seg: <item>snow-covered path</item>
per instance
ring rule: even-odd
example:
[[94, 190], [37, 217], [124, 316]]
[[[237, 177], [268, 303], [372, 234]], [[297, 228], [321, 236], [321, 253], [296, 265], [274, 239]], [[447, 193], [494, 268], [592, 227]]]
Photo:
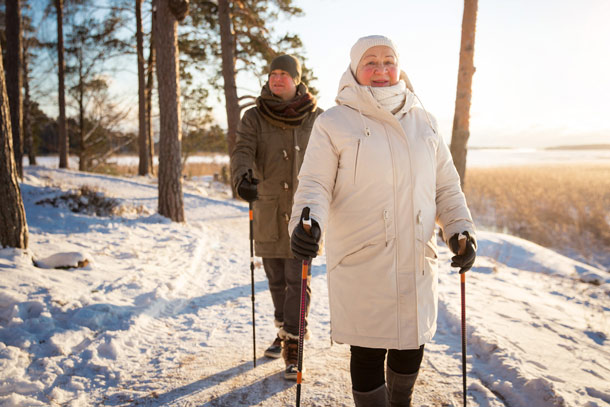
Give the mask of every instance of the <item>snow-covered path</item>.
[[[293, 404], [295, 399], [295, 384], [282, 379], [283, 361], [266, 359], [261, 353], [276, 335], [271, 323], [272, 305], [267, 283], [259, 263], [255, 273], [255, 282], [257, 341], [257, 368], [253, 367], [251, 311], [251, 298], [247, 214], [245, 206], [241, 205], [236, 212], [208, 219], [204, 222], [188, 221], [203, 231], [196, 246], [211, 248], [205, 254], [195, 249], [190, 259], [191, 264], [182, 267], [191, 284], [184, 292], [185, 297], [197, 291], [203, 294], [184, 300], [177, 300], [146, 325], [140, 325], [133, 330], [136, 337], [146, 336], [139, 352], [134, 352], [125, 368], [132, 370], [127, 375], [136, 379], [122, 384], [123, 390], [105, 394], [107, 406], [144, 402], [148, 405], [205, 405], [218, 406], [251, 405], [281, 406]], [[314, 293], [310, 314], [312, 339], [306, 342], [305, 366], [307, 370], [302, 395], [302, 405], [329, 406], [352, 406], [348, 367], [349, 355], [347, 346], [330, 344], [324, 257], [315, 261], [312, 273], [312, 289]], [[455, 360], [456, 374], [451, 375], [432, 368], [422, 374], [422, 382], [435, 383], [442, 379], [447, 385], [454, 384], [456, 395], [461, 388], [460, 367]], [[452, 396], [429, 391], [425, 405], [454, 405]], [[205, 205], [194, 204], [189, 213], [203, 215], [207, 212], [219, 212], [211, 207], [225, 203], [208, 200]], [[132, 390], [142, 385], [143, 378], [150, 383], [145, 392]], [[156, 349], [145, 360], [140, 354], [148, 349]], [[202, 347], [198, 352], [193, 352], [193, 343]], [[177, 290], [171, 294], [181, 298], [181, 293]], [[198, 269], [197, 275], [191, 276], [192, 269]], [[177, 347], [176, 340], [185, 345]]]
[[[274, 338], [272, 302], [261, 266], [255, 270], [257, 367], [253, 368], [250, 278], [247, 205], [229, 198], [224, 190], [204, 178], [185, 183], [186, 224], [174, 224], [155, 214], [157, 189], [150, 178], [121, 178], [29, 167], [22, 187], [30, 231], [30, 249], [26, 254], [12, 249], [0, 249], [0, 405], [228, 406], [247, 405], [275, 406], [294, 405], [296, 383], [282, 379], [283, 361], [263, 358], [263, 351]], [[610, 406], [610, 352], [608, 348], [610, 280], [608, 272], [583, 265], [519, 238], [481, 231], [476, 268], [467, 274], [468, 396], [470, 406]], [[459, 276], [449, 268], [449, 251], [442, 245], [440, 252], [439, 328], [433, 342], [428, 344], [415, 395], [417, 406], [460, 406], [462, 396]], [[303, 406], [351, 406], [348, 345], [330, 344], [325, 258], [315, 259], [312, 272], [311, 339], [305, 343], [305, 369], [302, 397]], [[42, 198], [59, 194], [56, 186], [68, 187], [89, 184], [118, 199], [128, 209], [123, 217], [102, 218], [74, 213], [66, 209], [35, 205]], [[93, 260], [85, 269], [62, 270], [34, 268], [29, 256], [40, 259], [59, 252], [82, 252]]]

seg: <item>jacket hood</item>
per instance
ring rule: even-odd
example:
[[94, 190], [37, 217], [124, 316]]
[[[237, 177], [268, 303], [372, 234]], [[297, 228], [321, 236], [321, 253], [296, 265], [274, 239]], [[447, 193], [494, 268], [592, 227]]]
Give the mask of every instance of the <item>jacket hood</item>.
[[[362, 114], [373, 116], [379, 116], [378, 112], [382, 110], [387, 113], [392, 114], [380, 108], [381, 106], [374, 97], [369, 86], [362, 86], [357, 81], [349, 66], [343, 75], [340, 81], [337, 95], [335, 100], [338, 105], [344, 105], [359, 111]], [[404, 106], [394, 115], [399, 119], [416, 105], [415, 98], [412, 85], [405, 72], [401, 70], [399, 80], [404, 82], [406, 86], [406, 98]]]

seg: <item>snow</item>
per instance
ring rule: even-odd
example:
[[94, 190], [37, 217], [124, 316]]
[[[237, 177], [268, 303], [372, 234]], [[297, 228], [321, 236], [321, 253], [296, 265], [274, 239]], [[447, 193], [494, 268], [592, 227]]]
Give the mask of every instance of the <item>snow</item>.
[[37, 267], [50, 269], [55, 268], [72, 268], [83, 267], [87, 265], [91, 260], [91, 256], [84, 253], [78, 252], [69, 252], [67, 253], [57, 253], [43, 259], [34, 260], [35, 264]]
[[[173, 223], [156, 214], [157, 190], [154, 177], [123, 178], [33, 166], [26, 167], [22, 190], [30, 234], [29, 250], [0, 249], [0, 406], [77, 406], [106, 405], [189, 406], [294, 405], [296, 384], [282, 379], [283, 361], [266, 359], [262, 353], [275, 336], [271, 298], [259, 258], [255, 272], [256, 352], [257, 366], [253, 368], [252, 323], [247, 204], [230, 198], [228, 190], [207, 177], [184, 180], [186, 223]], [[610, 273], [571, 259], [527, 241], [508, 235], [483, 231], [478, 234], [479, 248], [476, 265], [467, 275], [468, 405], [473, 406], [576, 406], [597, 407], [610, 405], [610, 332], [609, 321]], [[449, 251], [442, 244], [439, 256], [439, 317], [437, 334], [427, 348], [415, 391], [415, 406], [462, 406], [459, 275], [449, 267]], [[349, 373], [349, 347], [331, 342], [324, 256], [314, 260], [312, 274], [311, 339], [305, 342], [304, 373], [301, 403], [305, 406], [353, 406]], [[72, 211], [67, 207], [35, 204], [43, 199], [56, 197], [86, 185], [119, 202], [121, 214], [104, 218]]]

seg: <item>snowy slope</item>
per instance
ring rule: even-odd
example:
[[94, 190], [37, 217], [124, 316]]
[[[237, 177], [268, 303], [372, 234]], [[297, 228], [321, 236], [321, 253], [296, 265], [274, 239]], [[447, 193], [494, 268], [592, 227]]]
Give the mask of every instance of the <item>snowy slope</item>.
[[[186, 224], [175, 224], [156, 214], [157, 192], [155, 180], [147, 177], [123, 178], [28, 166], [22, 188], [30, 232], [29, 251], [0, 249], [0, 406], [66, 405], [233, 406], [241, 405], [279, 406], [294, 405], [295, 383], [282, 380], [283, 362], [261, 356], [274, 337], [272, 303], [260, 264], [255, 273], [257, 367], [253, 367], [247, 204], [231, 199], [225, 189], [205, 178], [185, 181]], [[574, 261], [531, 243], [508, 235], [480, 232], [477, 266], [467, 274], [468, 394], [469, 406], [610, 406], [609, 273]], [[461, 406], [461, 364], [459, 276], [449, 268], [449, 251], [442, 245], [440, 256], [439, 328], [433, 343], [428, 344], [415, 395], [417, 406]], [[324, 258], [315, 259], [312, 282], [311, 339], [305, 343], [305, 367], [302, 406], [352, 406], [347, 345], [331, 344]], [[71, 212], [68, 208], [34, 204], [86, 184], [119, 201], [123, 208], [122, 216], [100, 217]], [[90, 263], [81, 269], [35, 268], [33, 260], [51, 265], [86, 258]]]

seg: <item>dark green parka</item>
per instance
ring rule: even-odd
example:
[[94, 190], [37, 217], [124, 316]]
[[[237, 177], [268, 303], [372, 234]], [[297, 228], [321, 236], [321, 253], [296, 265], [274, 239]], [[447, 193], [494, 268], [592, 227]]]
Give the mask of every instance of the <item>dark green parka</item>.
[[281, 127], [281, 123], [271, 124], [262, 114], [258, 106], [245, 111], [237, 130], [236, 145], [231, 157], [231, 169], [233, 185], [237, 187], [243, 176], [249, 169], [253, 169], [254, 177], [259, 180], [258, 189], [259, 199], [253, 203], [255, 255], [265, 258], [293, 258], [288, 231], [288, 223], [290, 219], [294, 193], [297, 187], [297, 178], [315, 119], [323, 110], [318, 108], [308, 114], [299, 127], [291, 128], [287, 126]]

